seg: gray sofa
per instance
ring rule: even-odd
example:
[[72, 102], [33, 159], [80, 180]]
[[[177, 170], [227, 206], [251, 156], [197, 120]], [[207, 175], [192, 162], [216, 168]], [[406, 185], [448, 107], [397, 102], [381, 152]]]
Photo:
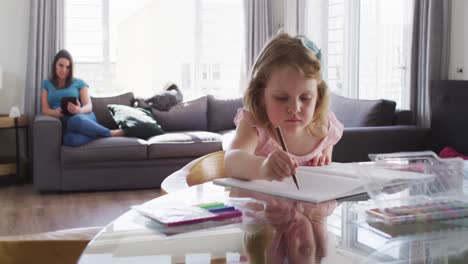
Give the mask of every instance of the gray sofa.
[[[189, 162], [196, 158], [222, 149], [222, 142], [223, 134], [231, 131], [234, 127], [233, 119], [237, 108], [242, 106], [242, 99], [228, 100], [220, 100], [208, 95], [190, 102], [182, 103], [174, 107], [168, 112], [152, 111], [157, 121], [167, 133], [145, 140], [127, 137], [115, 137], [99, 139], [80, 147], [70, 147], [62, 145], [62, 129], [61, 122], [56, 118], [40, 115], [35, 118], [33, 132], [33, 176], [35, 189], [42, 191], [56, 191], [124, 189], [159, 187], [163, 179]], [[134, 98], [132, 93], [127, 93], [119, 96], [104, 98], [92, 98], [93, 110], [101, 124], [111, 129], [118, 128], [107, 109], [107, 104], [120, 104], [130, 106]]]
[[[33, 173], [35, 190], [43, 191], [109, 190], [159, 187], [163, 179], [189, 162], [203, 155], [223, 149], [232, 137], [235, 127], [233, 121], [237, 109], [242, 106], [242, 99], [222, 100], [208, 95], [192, 101], [182, 103], [174, 107], [168, 112], [153, 111], [156, 120], [167, 133], [145, 140], [127, 137], [99, 139], [80, 147], [72, 147], [62, 146], [62, 128], [59, 119], [46, 116], [37, 116], [34, 123], [33, 134]], [[367, 159], [367, 153], [381, 153], [424, 149], [424, 140], [429, 130], [411, 126], [411, 113], [407, 111], [396, 111], [394, 102], [383, 100], [355, 100], [334, 95], [332, 101], [332, 110], [345, 125], [344, 138], [335, 146], [333, 160], [341, 162], [362, 161]], [[133, 93], [127, 93], [119, 96], [104, 98], [92, 98], [93, 109], [100, 123], [111, 129], [118, 128], [107, 110], [107, 104], [117, 104], [130, 105], [133, 100]]]
[[429, 149], [428, 142], [430, 129], [418, 127], [413, 124], [413, 119], [412, 112], [408, 110], [397, 110], [395, 101], [383, 100], [361, 100], [347, 98], [332, 94], [331, 109], [336, 115], [339, 120], [344, 124], [345, 128], [342, 138], [333, 149], [333, 160], [340, 162], [349, 162], [368, 161], [369, 154], [400, 152], [405, 151], [419, 151]]

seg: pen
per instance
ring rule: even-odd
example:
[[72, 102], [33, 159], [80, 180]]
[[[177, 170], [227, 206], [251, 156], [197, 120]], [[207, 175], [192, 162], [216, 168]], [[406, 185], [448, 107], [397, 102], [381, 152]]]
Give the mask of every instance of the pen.
[[[282, 135], [280, 127], [277, 127], [275, 128], [279, 138], [281, 145], [282, 145], [282, 149], [286, 152], [288, 152], [286, 145], [284, 141], [284, 139]], [[296, 174], [292, 174], [292, 177], [297, 188], [299, 191], [299, 188], [296, 176], [294, 175]]]

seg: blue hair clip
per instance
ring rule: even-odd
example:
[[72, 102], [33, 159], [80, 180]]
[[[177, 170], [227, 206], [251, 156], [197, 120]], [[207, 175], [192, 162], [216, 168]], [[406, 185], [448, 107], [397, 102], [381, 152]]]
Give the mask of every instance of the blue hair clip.
[[299, 38], [303, 46], [304, 46], [310, 50], [312, 51], [319, 61], [321, 61], [321, 55], [322, 57], [321, 51], [313, 41], [304, 36], [299, 36]]

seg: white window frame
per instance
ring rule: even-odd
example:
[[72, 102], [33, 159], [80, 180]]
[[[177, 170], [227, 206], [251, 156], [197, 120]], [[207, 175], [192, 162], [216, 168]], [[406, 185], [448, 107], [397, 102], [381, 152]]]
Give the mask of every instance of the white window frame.
[[343, 74], [343, 84], [344, 88], [343, 90], [344, 96], [352, 98], [359, 98], [359, 63], [360, 51], [359, 47], [360, 35], [360, 5], [359, 0], [345, 0], [345, 10], [350, 10], [350, 12], [345, 12], [345, 23], [344, 30], [345, 34], [344, 39], [344, 45], [345, 49], [344, 51]]

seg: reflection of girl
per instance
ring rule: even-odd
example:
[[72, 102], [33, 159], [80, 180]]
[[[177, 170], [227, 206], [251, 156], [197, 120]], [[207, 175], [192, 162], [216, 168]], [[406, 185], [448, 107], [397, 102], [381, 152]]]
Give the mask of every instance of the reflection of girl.
[[240, 197], [248, 197], [253, 198], [265, 204], [263, 207], [256, 203], [247, 204], [248, 209], [251, 211], [263, 212], [264, 219], [258, 219], [252, 220], [255, 224], [249, 227], [250, 231], [245, 235], [245, 246], [250, 258], [251, 263], [286, 263], [318, 263], [326, 256], [327, 242], [326, 217], [332, 213], [337, 205], [336, 201], [332, 201], [318, 204], [314, 204], [304, 203], [263, 194], [249, 192], [233, 189], [229, 196]]
[[[90, 142], [98, 138], [114, 136], [123, 136], [123, 130], [119, 129], [115, 130], [111, 130], [97, 123], [96, 118], [92, 110], [92, 105], [88, 90], [88, 86], [82, 79], [73, 78], [73, 60], [71, 54], [65, 50], [61, 50], [55, 56], [52, 66], [50, 78], [42, 82], [41, 96], [42, 114], [55, 117], [61, 119], [64, 127], [64, 134], [63, 139], [64, 145], [73, 146], [79, 146]], [[77, 98], [75, 104], [68, 102], [67, 109], [71, 116], [64, 116], [61, 107], [61, 99], [64, 97], [73, 97]]]

